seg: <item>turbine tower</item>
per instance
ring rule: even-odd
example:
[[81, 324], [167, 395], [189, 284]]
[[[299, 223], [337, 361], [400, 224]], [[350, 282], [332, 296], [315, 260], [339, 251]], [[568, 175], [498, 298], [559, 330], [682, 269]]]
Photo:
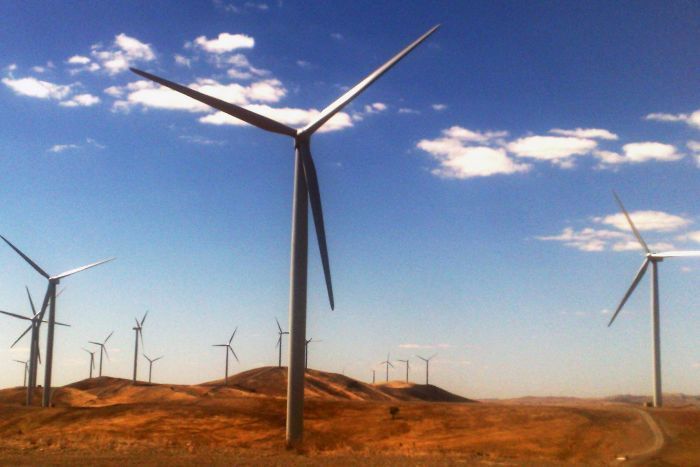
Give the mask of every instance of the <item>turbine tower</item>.
[[95, 367], [94, 357], [96, 352], [97, 351], [91, 351], [87, 349], [83, 348], [83, 350], [90, 354], [90, 355], [89, 378], [92, 379], [93, 375], [93, 371]]
[[24, 370], [23, 375], [24, 373], [23, 383], [23, 387], [27, 387], [28, 367], [28, 365], [29, 361], [27, 361], [13, 360], [16, 362], [24, 365]]
[[429, 364], [430, 360], [434, 358], [437, 354], [433, 354], [431, 357], [427, 358], [427, 359], [420, 356], [416, 356], [425, 362], [426, 364], [426, 387], [429, 383]]
[[372, 384], [375, 384], [376, 378], [376, 370], [372, 369]]
[[386, 366], [386, 382], [390, 381], [389, 380], [389, 367], [390, 365], [393, 369], [394, 367], [394, 366], [390, 361], [390, 355], [388, 352], [387, 357], [388, 358], [384, 361], [380, 362], [380, 364], [385, 364]]
[[148, 381], [150, 385], [151, 382], [152, 370], [153, 363], [163, 358], [163, 356], [158, 357], [154, 359], [150, 359], [147, 355], [143, 354], [144, 358], [145, 358], [148, 360], [149, 364], [149, 377]]
[[278, 327], [278, 336], [277, 345], [276, 345], [278, 349], [278, 367], [282, 368], [282, 336], [290, 333], [287, 331], [283, 331], [279, 322], [276, 317], [275, 319]]
[[303, 438], [304, 358], [306, 318], [308, 243], [308, 207], [310, 201], [331, 310], [334, 306], [331, 278], [319, 186], [310, 148], [311, 136], [329, 120], [435, 31], [440, 25], [436, 25], [320, 112], [316, 120], [301, 129], [296, 129], [247, 109], [204, 94], [189, 88], [142, 71], [131, 68], [134, 73], [188, 96], [218, 110], [264, 130], [294, 138], [295, 158], [290, 277], [290, 348], [287, 402], [286, 444], [289, 448], [299, 445]]
[[237, 331], [237, 326], [227, 344], [216, 344], [212, 346], [219, 347], [225, 347], [226, 349], [225, 377], [224, 385], [228, 385], [228, 380], [229, 358], [229, 350], [233, 355], [238, 363], [239, 360], [236, 354], [231, 345], [231, 343]]
[[114, 331], [112, 331], [102, 343], [93, 341], [89, 341], [89, 343], [96, 345], [100, 347], [99, 372], [98, 376], [101, 377], [102, 375], [103, 351], [107, 358], [108, 360], [109, 358], [108, 353], [106, 348], [106, 344], [109, 339], [113, 335]]
[[304, 357], [305, 357], [304, 362], [304, 370], [306, 371], [308, 368], [308, 345], [313, 342], [314, 343], [318, 343], [323, 341], [321, 340], [313, 340], [313, 338], [312, 338], [305, 340]]
[[[62, 279], [74, 274], [102, 264], [116, 258], [111, 258], [66, 271], [57, 275], [51, 276], [41, 268], [32, 260], [4, 237], [0, 235], [0, 237], [34, 269], [41, 275], [48, 280], [48, 286], [41, 309], [39, 321], [42, 320], [45, 312], [50, 303], [46, 349], [46, 358], [44, 388], [42, 405], [45, 407], [50, 407], [51, 391], [51, 385], [53, 354], [53, 347], [56, 307], [56, 288]], [[36, 350], [32, 347], [30, 350], [30, 365], [35, 365], [33, 354]], [[31, 391], [28, 397], [28, 405], [31, 404]], [[30, 375], [34, 372], [30, 367]]]
[[399, 359], [396, 361], [402, 362], [406, 364], [406, 383], [410, 382], [409, 381], [409, 360], [407, 359], [405, 360]]
[[[31, 322], [29, 326], [13, 343], [9, 348], [12, 348], [31, 330], [30, 341], [30, 358], [28, 361], [29, 369], [27, 389], [26, 400], [27, 406], [31, 405], [31, 401], [36, 385], [38, 366], [41, 361], [39, 342], [39, 336], [40, 326], [43, 321], [42, 316], [36, 312], [28, 287], [25, 286], [33, 314], [32, 317], [28, 317], [4, 311], [0, 311], [2, 313], [20, 319], [27, 320]], [[55, 325], [68, 326], [67, 324], [56, 322]], [[64, 289], [55, 294], [57, 298]]]
[[132, 328], [135, 332], [135, 348], [134, 359], [133, 380], [133, 384], [136, 385], [137, 376], [138, 346], [140, 337], [140, 339], [143, 347], [142, 327], [148, 314], [148, 311], [146, 311], [141, 321], [135, 318], [136, 326]]
[[619, 304], [608, 325], [609, 328], [643, 277], [649, 265], [652, 265], [651, 289], [652, 343], [653, 381], [653, 407], [661, 407], [663, 403], [662, 396], [660, 345], [659, 299], [658, 282], [658, 263], [666, 258], [683, 257], [700, 257], [700, 251], [668, 251], [657, 253], [651, 251], [636, 227], [617, 194], [612, 192], [632, 231], [645, 253], [645, 258], [632, 283]]

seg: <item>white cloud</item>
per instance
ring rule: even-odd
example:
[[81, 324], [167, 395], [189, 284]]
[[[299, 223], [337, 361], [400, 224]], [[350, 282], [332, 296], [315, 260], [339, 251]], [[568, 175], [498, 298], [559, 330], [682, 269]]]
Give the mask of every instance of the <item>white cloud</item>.
[[435, 103], [437, 104], [432, 104], [432, 106], [433, 110], [438, 111], [442, 111], [446, 109], [448, 105], [440, 103]]
[[84, 94], [79, 94], [74, 96], [68, 100], [60, 101], [59, 105], [67, 107], [86, 107], [95, 105], [99, 103], [100, 101], [99, 97], [86, 93]]
[[52, 147], [48, 149], [49, 152], [58, 153], [65, 152], [63, 151], [77, 149], [81, 146], [74, 144], [57, 144], [52, 146]]
[[650, 120], [664, 122], [683, 122], [687, 124], [692, 127], [700, 129], [700, 109], [695, 111], [690, 114], [682, 113], [677, 114], [661, 113], [652, 113], [645, 116], [645, 120]]
[[[107, 50], [103, 50], [102, 45], [98, 44], [92, 46], [92, 55], [111, 76], [125, 71], [135, 62], [147, 62], [155, 60], [155, 54], [150, 45], [142, 42], [137, 39], [123, 33], [116, 35], [113, 45]], [[97, 71], [100, 67], [89, 67], [88, 71]]]
[[32, 67], [32, 70], [37, 73], [44, 73], [46, 70], [46, 68], [41, 66], [36, 66]]
[[582, 128], [577, 128], [572, 130], [560, 129], [556, 128], [549, 131], [551, 133], [563, 136], [569, 136], [577, 138], [590, 139], [618, 140], [618, 135], [604, 129], [590, 128], [586, 129]]
[[175, 54], [174, 56], [174, 60], [177, 65], [184, 66], [188, 68], [190, 68], [191, 64], [191, 60], [188, 58], [184, 56], [179, 54]]
[[71, 85], [61, 85], [45, 81], [30, 77], [15, 79], [11, 77], [2, 78], [3, 83], [10, 88], [17, 94], [32, 97], [43, 99], [48, 99], [59, 100], [65, 98], [71, 91]]
[[344, 39], [344, 37], [342, 34], [338, 33], [331, 33], [330, 36], [332, 38], [339, 41]]
[[364, 106], [364, 112], [367, 114], [372, 114], [381, 112], [386, 110], [387, 108], [386, 104], [379, 102], [374, 102], [376, 103], [369, 104]]
[[182, 135], [178, 138], [190, 143], [208, 146], [216, 145], [214, 146], [223, 146], [227, 142], [219, 140], [214, 140], [199, 136]]
[[92, 61], [89, 57], [78, 55], [74, 55], [67, 60], [68, 65], [69, 64], [86, 65]]
[[567, 169], [573, 166], [573, 156], [588, 154], [597, 147], [597, 142], [591, 139], [572, 137], [548, 136], [536, 136], [538, 135], [520, 138], [508, 144], [507, 149], [518, 157], [529, 158], [548, 161]]
[[255, 43], [254, 38], [243, 34], [232, 34], [225, 32], [219, 34], [216, 39], [208, 39], [204, 36], [197, 37], [193, 42], [196, 47], [198, 47], [207, 52], [215, 54], [221, 54], [242, 48], [253, 48]]
[[653, 160], [660, 161], [675, 161], [680, 159], [684, 156], [678, 153], [675, 146], [656, 142], [641, 142], [625, 144], [622, 148], [625, 155], [626, 162], [637, 163]]
[[398, 111], [399, 114], [420, 114], [421, 112], [417, 110], [409, 108], [399, 108]]
[[[690, 219], [660, 211], [644, 210], [646, 211], [635, 211], [629, 212], [631, 219], [639, 231], [673, 232], [688, 226], [693, 222]], [[621, 230], [628, 231], [630, 227], [623, 213], [616, 213], [616, 214], [593, 218], [594, 222], [611, 226]]]
[[539, 236], [535, 238], [544, 241], [555, 241], [562, 242], [564, 245], [575, 248], [581, 251], [592, 252], [600, 252], [610, 248], [612, 244], [628, 243], [629, 235], [625, 233], [617, 231], [601, 229], [596, 229], [588, 227], [578, 231], [567, 226], [560, 234], [551, 236]]
[[700, 243], [700, 231], [692, 231], [677, 237], [678, 240], [683, 241], [692, 241], [698, 243]]
[[700, 141], [697, 141], [691, 140], [687, 142], [687, 146], [692, 152], [696, 153], [700, 153]]
[[[495, 140], [506, 134], [502, 132], [483, 132], [469, 130], [458, 126], [454, 126], [443, 131], [443, 136], [433, 140], [424, 139], [418, 142], [416, 146], [432, 155], [439, 165], [431, 171], [434, 175], [444, 178], [450, 178], [463, 179], [521, 172], [525, 172], [530, 169], [530, 165], [516, 163], [509, 157], [504, 149], [485, 146], [483, 143]], [[471, 143], [481, 143], [472, 147]]]

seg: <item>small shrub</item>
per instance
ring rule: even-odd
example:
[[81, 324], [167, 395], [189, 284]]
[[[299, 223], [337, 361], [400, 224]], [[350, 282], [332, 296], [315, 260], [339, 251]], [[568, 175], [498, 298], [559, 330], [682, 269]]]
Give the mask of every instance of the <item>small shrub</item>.
[[393, 406], [389, 408], [389, 412], [392, 418], [394, 421], [399, 412], [399, 407], [395, 406]]

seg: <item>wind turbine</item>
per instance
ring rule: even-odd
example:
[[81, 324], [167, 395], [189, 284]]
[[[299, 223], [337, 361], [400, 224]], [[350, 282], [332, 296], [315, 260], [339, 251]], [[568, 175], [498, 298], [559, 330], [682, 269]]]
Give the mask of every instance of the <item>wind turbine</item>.
[[313, 342], [315, 343], [322, 342], [322, 340], [313, 340], [313, 338], [311, 338], [306, 340], [305, 339], [304, 357], [305, 355], [304, 366], [304, 370], [306, 371], [308, 367], [308, 345]]
[[427, 359], [417, 355], [417, 357], [424, 361], [426, 364], [426, 387], [429, 383], [429, 364], [430, 360], [434, 358], [437, 354], [433, 354], [431, 357], [427, 358]]
[[407, 359], [405, 360], [399, 359], [396, 361], [402, 362], [406, 364], [406, 383], [410, 382], [409, 381], [409, 360]]
[[376, 370], [372, 369], [372, 384], [375, 384], [376, 378]]
[[153, 363], [163, 358], [163, 356], [158, 357], [154, 359], [150, 359], [147, 355], [143, 354], [144, 358], [145, 358], [148, 360], [149, 364], [149, 377], [148, 381], [150, 385], [151, 382], [152, 368]]
[[[39, 334], [41, 322], [45, 322], [40, 314], [37, 314], [29, 289], [25, 286], [33, 314], [32, 317], [28, 317], [4, 311], [0, 311], [2, 313], [20, 319], [27, 320], [31, 322], [29, 326], [13, 343], [9, 348], [13, 348], [31, 329], [30, 342], [30, 358], [28, 362], [29, 368], [26, 401], [26, 405], [31, 405], [31, 401], [36, 384], [38, 365], [41, 361], [41, 357], [39, 343]], [[58, 322], [54, 323], [63, 326], [70, 326], [66, 324]], [[57, 298], [64, 289], [55, 294]]]
[[27, 387], [28, 366], [29, 361], [26, 361], [14, 360], [15, 362], [20, 363], [24, 365], [24, 370], [23, 387]]
[[231, 343], [237, 331], [237, 326], [227, 344], [217, 344], [212, 346], [226, 347], [226, 355], [225, 376], [225, 380], [224, 384], [227, 385], [228, 383], [228, 379], [229, 357], [229, 350], [233, 355], [238, 363], [239, 360], [236, 354], [231, 345]]
[[83, 348], [83, 350], [90, 354], [90, 359], [89, 374], [89, 378], [92, 379], [93, 375], [93, 369], [95, 368], [94, 355], [97, 351], [91, 351], [87, 349]]
[[103, 351], [107, 358], [108, 360], [109, 358], [108, 353], [106, 348], [106, 344], [110, 337], [113, 335], [114, 331], [112, 331], [102, 343], [93, 341], [89, 341], [89, 343], [96, 345], [100, 347], [99, 373], [99, 377], [103, 376], [102, 375]]
[[380, 364], [386, 364], [386, 382], [390, 381], [389, 380], [389, 367], [390, 365], [393, 369], [394, 367], [394, 366], [390, 361], [390, 355], [388, 352], [387, 356], [387, 360], [380, 362]]
[[[42, 320], [47, 307], [50, 301], [46, 353], [46, 360], [43, 399], [42, 403], [43, 407], [49, 407], [51, 395], [51, 385], [53, 354], [53, 347], [56, 307], [56, 288], [62, 279], [74, 274], [102, 264], [116, 258], [111, 258], [66, 271], [57, 275], [51, 276], [41, 268], [32, 260], [4, 237], [0, 235], [0, 237], [34, 269], [41, 275], [48, 280], [48, 286], [41, 309], [39, 320]], [[35, 349], [31, 346], [30, 355], [30, 365], [36, 365], [33, 355]], [[31, 404], [31, 393], [28, 393], [28, 404]], [[30, 367], [30, 375], [34, 372]]]
[[148, 311], [146, 311], [141, 321], [135, 318], [136, 326], [132, 328], [135, 332], [135, 348], [134, 359], [133, 380], [133, 384], [136, 385], [137, 373], [138, 349], [139, 337], [143, 346], [142, 327], [148, 314]]
[[131, 68], [134, 73], [177, 91], [225, 113], [264, 130], [294, 138], [295, 160], [290, 277], [290, 349], [288, 381], [287, 407], [286, 444], [290, 447], [301, 444], [303, 436], [304, 357], [306, 318], [307, 268], [308, 256], [308, 206], [310, 201], [331, 310], [334, 304], [320, 193], [316, 172], [310, 149], [310, 137], [323, 125], [435, 31], [440, 25], [436, 25], [381, 66], [327, 107], [318, 115], [317, 119], [301, 129], [295, 129], [265, 116], [145, 72]]
[[276, 317], [275, 319], [278, 327], [278, 337], [277, 346], [279, 351], [278, 356], [279, 354], [278, 361], [278, 367], [280, 367], [281, 369], [282, 363], [282, 339], [283, 335], [288, 334], [290, 333], [287, 331], [283, 331], [279, 322]]
[[700, 251], [668, 251], [657, 253], [651, 251], [636, 227], [617, 194], [612, 192], [634, 235], [645, 252], [645, 258], [632, 283], [619, 304], [608, 325], [609, 328], [643, 277], [650, 263], [652, 267], [651, 288], [652, 339], [653, 355], [653, 407], [661, 407], [663, 403], [662, 398], [660, 347], [659, 297], [658, 286], [658, 268], [657, 264], [666, 258], [681, 257], [700, 257]]

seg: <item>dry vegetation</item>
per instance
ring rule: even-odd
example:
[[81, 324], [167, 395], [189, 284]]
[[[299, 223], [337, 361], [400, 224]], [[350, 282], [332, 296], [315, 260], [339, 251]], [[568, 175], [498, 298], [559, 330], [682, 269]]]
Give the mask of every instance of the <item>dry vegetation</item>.
[[[23, 389], [0, 390], [0, 464], [45, 464], [49, 463], [122, 465], [129, 464], [232, 464], [287, 465], [325, 464], [360, 465], [449, 464], [467, 461], [472, 464], [513, 463], [520, 465], [609, 464], [620, 454], [632, 454], [653, 443], [652, 434], [636, 408], [628, 404], [576, 400], [567, 404], [542, 404], [542, 400], [530, 399], [528, 403], [475, 403], [432, 386], [397, 383], [370, 385], [340, 375], [311, 371], [307, 374], [306, 441], [303, 449], [292, 453], [283, 448], [285, 417], [284, 391], [286, 376], [284, 369], [262, 368], [233, 376], [226, 388], [215, 382], [192, 386], [146, 385], [132, 386], [128, 380], [101, 378], [83, 381], [55, 390], [55, 409], [23, 408]], [[689, 466], [700, 454], [700, 411], [695, 405], [653, 411], [669, 441], [656, 459]], [[389, 407], [400, 408], [393, 421]]]

